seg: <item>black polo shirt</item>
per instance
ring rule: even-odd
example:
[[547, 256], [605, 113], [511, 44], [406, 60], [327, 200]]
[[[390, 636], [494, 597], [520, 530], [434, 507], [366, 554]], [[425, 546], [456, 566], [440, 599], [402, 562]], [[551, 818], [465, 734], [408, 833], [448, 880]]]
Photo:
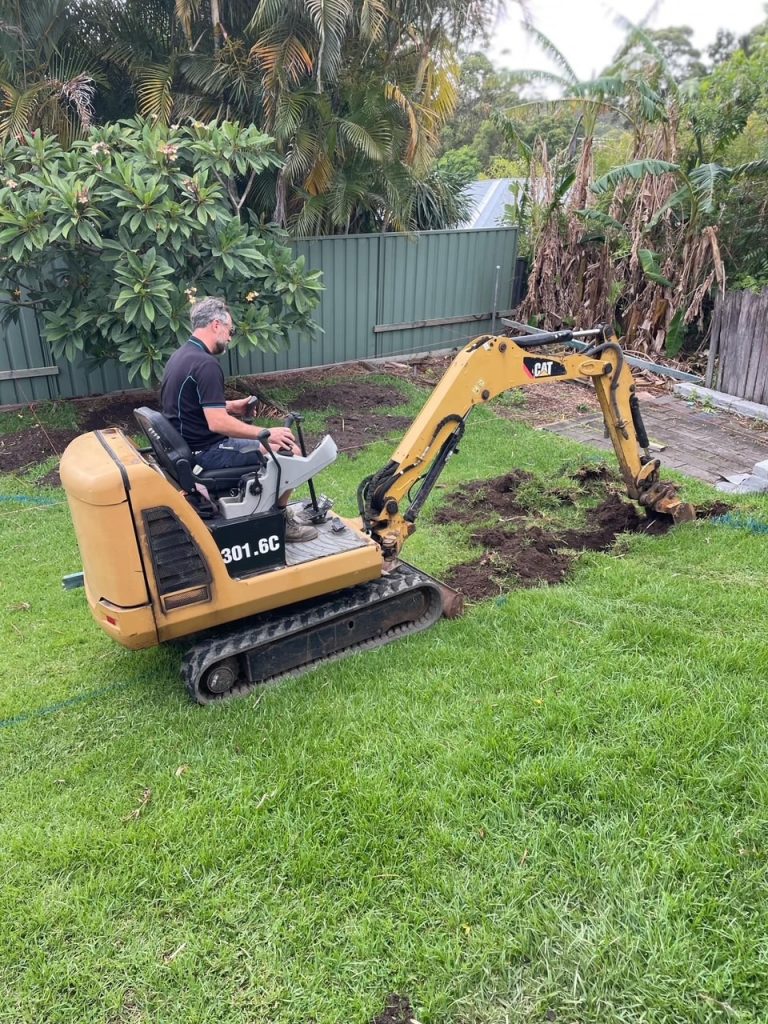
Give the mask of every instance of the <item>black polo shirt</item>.
[[180, 433], [194, 453], [208, 448], [224, 439], [224, 435], [210, 431], [204, 413], [204, 408], [226, 407], [224, 392], [224, 374], [219, 362], [198, 339], [191, 337], [170, 358], [165, 368], [160, 391], [162, 413]]

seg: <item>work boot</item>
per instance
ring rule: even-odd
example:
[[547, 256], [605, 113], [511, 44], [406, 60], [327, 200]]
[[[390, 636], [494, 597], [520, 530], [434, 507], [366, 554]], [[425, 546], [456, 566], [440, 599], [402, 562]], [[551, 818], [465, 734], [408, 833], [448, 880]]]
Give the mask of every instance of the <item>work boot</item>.
[[292, 509], [286, 507], [283, 512], [285, 520], [285, 539], [286, 543], [298, 543], [311, 541], [318, 536], [318, 531], [312, 526], [303, 524], [298, 521]]

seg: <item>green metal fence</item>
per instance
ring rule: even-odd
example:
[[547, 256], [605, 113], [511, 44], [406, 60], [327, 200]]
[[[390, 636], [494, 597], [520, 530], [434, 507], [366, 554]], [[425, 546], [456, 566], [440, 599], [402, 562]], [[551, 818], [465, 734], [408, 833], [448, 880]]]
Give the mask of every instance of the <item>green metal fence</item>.
[[[313, 340], [297, 337], [280, 353], [253, 351], [244, 357], [229, 352], [225, 372], [229, 375], [258, 374], [339, 363], [352, 360], [400, 356], [463, 345], [468, 340], [491, 329], [493, 317], [507, 314], [520, 296], [514, 295], [517, 237], [515, 228], [494, 228], [481, 230], [342, 236], [295, 240], [292, 244], [296, 255], [304, 255], [309, 268], [322, 271], [325, 289], [314, 317], [324, 330]], [[54, 362], [32, 312], [24, 311], [18, 326], [9, 326], [0, 344], [0, 405], [115, 392], [131, 388], [125, 369], [115, 362], [90, 371], [81, 363]]]

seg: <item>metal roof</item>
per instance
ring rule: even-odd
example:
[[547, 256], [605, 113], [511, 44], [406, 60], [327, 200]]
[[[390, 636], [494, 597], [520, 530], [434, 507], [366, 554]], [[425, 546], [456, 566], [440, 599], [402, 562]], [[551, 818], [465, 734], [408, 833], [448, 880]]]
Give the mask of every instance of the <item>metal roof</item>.
[[504, 216], [505, 206], [514, 203], [514, 198], [510, 190], [510, 185], [523, 179], [503, 178], [474, 181], [467, 186], [466, 191], [473, 204], [473, 211], [469, 219], [459, 225], [460, 229], [496, 227], [501, 225]]

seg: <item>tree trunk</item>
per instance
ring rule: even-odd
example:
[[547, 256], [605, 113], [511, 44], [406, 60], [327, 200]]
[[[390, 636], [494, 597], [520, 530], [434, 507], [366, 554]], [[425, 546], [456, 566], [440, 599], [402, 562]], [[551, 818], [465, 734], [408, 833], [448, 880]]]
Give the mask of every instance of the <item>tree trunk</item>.
[[220, 10], [220, 4], [219, 0], [210, 0], [211, 16], [211, 20], [213, 32], [213, 40], [214, 52], [218, 51], [220, 44], [221, 29]]

